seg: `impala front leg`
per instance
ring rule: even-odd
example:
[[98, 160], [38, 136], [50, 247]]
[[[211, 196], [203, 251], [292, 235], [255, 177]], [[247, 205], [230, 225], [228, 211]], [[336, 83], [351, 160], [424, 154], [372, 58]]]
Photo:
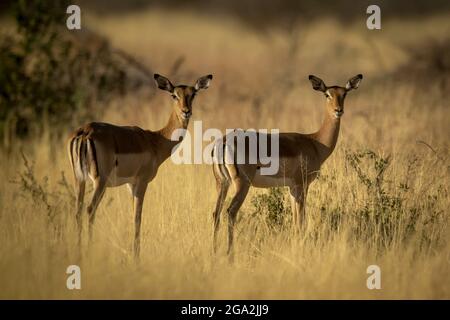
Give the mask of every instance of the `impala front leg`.
[[134, 254], [136, 259], [138, 259], [140, 252], [140, 232], [141, 224], [142, 210], [145, 194], [147, 187], [147, 182], [142, 182], [144, 183], [139, 183], [133, 186], [132, 190], [133, 196], [134, 207], [135, 215], [135, 227], [134, 250]]
[[291, 199], [291, 203], [293, 218], [293, 224], [294, 230], [301, 233], [307, 229], [306, 212], [306, 198], [308, 187], [299, 186], [295, 186], [290, 188]]

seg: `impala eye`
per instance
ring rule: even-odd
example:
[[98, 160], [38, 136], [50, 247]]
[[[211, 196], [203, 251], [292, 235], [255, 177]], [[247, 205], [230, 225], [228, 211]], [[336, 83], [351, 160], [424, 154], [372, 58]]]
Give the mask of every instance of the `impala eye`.
[[172, 98], [176, 100], [177, 99], [179, 98], [177, 96], [173, 94], [172, 97]]

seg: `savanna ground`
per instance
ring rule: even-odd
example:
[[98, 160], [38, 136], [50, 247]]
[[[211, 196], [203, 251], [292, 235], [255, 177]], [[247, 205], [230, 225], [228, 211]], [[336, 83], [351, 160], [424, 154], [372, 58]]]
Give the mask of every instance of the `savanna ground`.
[[[210, 73], [214, 75], [210, 88], [196, 97], [192, 121], [203, 120], [203, 128], [278, 128], [282, 131], [312, 132], [320, 127], [325, 100], [323, 96], [312, 89], [306, 77], [314, 73], [330, 85], [344, 85], [347, 79], [359, 73], [365, 74], [360, 88], [347, 96], [337, 149], [325, 164], [319, 178], [311, 186], [307, 202], [308, 231], [298, 237], [291, 231], [287, 190], [251, 190], [238, 217], [235, 264], [230, 264], [226, 256], [226, 212], [222, 214], [219, 254], [212, 255], [212, 213], [216, 198], [214, 179], [209, 165], [176, 165], [167, 160], [148, 189], [143, 210], [141, 259], [138, 265], [131, 254], [134, 225], [131, 197], [126, 187], [108, 189], [97, 213], [93, 243], [89, 249], [85, 240], [79, 260], [71, 173], [64, 139], [79, 123], [67, 123], [63, 136], [51, 138], [51, 125], [41, 135], [18, 142], [11, 152], [0, 152], [0, 298], [75, 299], [83, 298], [144, 299], [186, 298], [279, 299], [347, 299], [450, 298], [449, 177], [449, 50], [450, 14], [444, 12], [417, 18], [385, 18], [380, 31], [369, 31], [365, 25], [365, 15], [346, 24], [330, 17], [293, 25], [289, 30], [275, 27], [262, 32], [230, 16], [208, 15], [185, 10], [148, 9], [133, 12], [100, 15], [84, 11], [83, 23], [108, 39], [112, 45], [129, 53], [156, 72], [166, 75], [175, 83], [193, 83], [200, 76]], [[151, 94], [128, 94], [100, 106], [106, 110], [98, 120], [159, 130], [164, 125], [170, 112], [171, 97], [148, 84]], [[80, 265], [82, 274], [82, 290], [67, 290], [65, 269], [72, 264]], [[367, 290], [367, 267], [373, 263], [381, 267], [382, 290]]]

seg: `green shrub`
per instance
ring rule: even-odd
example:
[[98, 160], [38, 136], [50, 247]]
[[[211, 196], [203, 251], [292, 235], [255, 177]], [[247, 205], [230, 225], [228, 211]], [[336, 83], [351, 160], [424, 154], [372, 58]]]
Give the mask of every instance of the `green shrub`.
[[44, 128], [51, 128], [52, 136], [58, 136], [68, 124], [85, 120], [98, 116], [101, 110], [92, 108], [92, 106], [109, 98], [111, 94], [123, 92], [125, 73], [120, 62], [116, 60], [108, 44], [100, 41], [94, 50], [74, 35], [79, 31], [67, 31], [65, 23], [68, 1], [48, 0], [21, 0], [14, 4], [12, 10], [17, 28], [14, 35], [0, 37], [0, 134], [4, 147], [9, 148], [14, 138], [24, 138], [41, 134]]
[[291, 209], [289, 204], [285, 201], [286, 195], [284, 188], [270, 188], [267, 193], [263, 193], [255, 195], [251, 200], [253, 207], [253, 215], [261, 215], [269, 228], [273, 230], [279, 230], [290, 221], [291, 217]]
[[[360, 182], [364, 187], [365, 192], [361, 196], [364, 202], [351, 214], [354, 223], [350, 223], [353, 227], [353, 234], [357, 239], [366, 241], [379, 248], [386, 248], [396, 244], [406, 243], [414, 236], [419, 235], [419, 247], [424, 249], [424, 245], [428, 247], [439, 244], [443, 230], [441, 227], [445, 225], [443, 212], [437, 206], [442, 195], [428, 190], [417, 198], [411, 197], [412, 191], [408, 183], [408, 178], [413, 168], [417, 163], [417, 157], [408, 163], [405, 181], [395, 183], [386, 177], [386, 172], [392, 161], [391, 155], [386, 157], [369, 150], [356, 152], [346, 151], [346, 163], [355, 171]], [[434, 235], [433, 239], [429, 238], [430, 233]], [[442, 186], [437, 190], [445, 191]]]

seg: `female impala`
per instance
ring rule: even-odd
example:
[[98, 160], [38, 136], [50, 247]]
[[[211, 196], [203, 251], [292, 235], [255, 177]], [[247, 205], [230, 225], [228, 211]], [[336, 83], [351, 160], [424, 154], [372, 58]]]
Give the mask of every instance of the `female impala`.
[[[309, 185], [316, 177], [321, 166], [334, 150], [338, 136], [341, 116], [344, 112], [344, 102], [347, 92], [353, 89], [357, 89], [363, 77], [360, 73], [348, 81], [345, 87], [333, 86], [327, 87], [322, 80], [312, 75], [308, 76], [314, 89], [323, 92], [326, 98], [325, 117], [321, 128], [316, 132], [311, 134], [289, 133], [280, 133], [278, 139], [279, 144], [278, 148], [279, 170], [275, 175], [264, 175], [260, 173], [264, 165], [259, 162], [254, 164], [248, 163], [240, 164], [224, 159], [230, 156], [232, 160], [238, 158], [236, 145], [234, 138], [230, 137], [231, 145], [227, 139], [230, 135], [225, 136], [219, 143], [219, 149], [214, 149], [212, 154], [214, 161], [213, 169], [219, 194], [213, 215], [214, 225], [214, 232], [213, 245], [215, 250], [221, 212], [230, 184], [234, 185], [234, 194], [231, 202], [227, 210], [228, 214], [228, 254], [232, 253], [233, 239], [233, 231], [238, 211], [244, 201], [249, 190], [250, 186], [264, 188], [280, 186], [288, 186], [290, 190], [292, 206], [293, 220], [299, 230], [305, 222], [305, 202]], [[249, 153], [250, 147], [246, 145], [244, 151], [246, 160], [252, 157]], [[258, 134], [256, 139], [260, 140], [261, 134]], [[273, 141], [266, 136], [265, 141]]]
[[172, 133], [178, 129], [186, 129], [192, 113], [192, 103], [196, 93], [201, 89], [207, 89], [213, 76], [209, 75], [199, 78], [194, 86], [179, 85], [175, 86], [165, 77], [155, 74], [154, 78], [159, 88], [169, 92], [173, 99], [173, 110], [165, 127], [157, 131], [144, 130], [138, 127], [118, 126], [106, 123], [90, 123], [74, 132], [68, 143], [69, 156], [74, 173], [76, 186], [78, 190], [76, 202], [77, 210], [76, 216], [79, 232], [79, 239], [81, 243], [82, 221], [82, 209], [85, 190], [85, 183], [88, 177], [92, 180], [94, 187], [92, 200], [87, 209], [89, 220], [89, 238], [92, 238], [92, 231], [96, 210], [107, 187], [113, 187], [128, 184], [132, 193], [135, 213], [135, 229], [134, 252], [138, 257], [140, 249], [140, 232], [142, 208], [144, 197], [148, 184], [156, 175], [159, 167], [171, 154], [174, 147], [182, 141], [171, 141]]

